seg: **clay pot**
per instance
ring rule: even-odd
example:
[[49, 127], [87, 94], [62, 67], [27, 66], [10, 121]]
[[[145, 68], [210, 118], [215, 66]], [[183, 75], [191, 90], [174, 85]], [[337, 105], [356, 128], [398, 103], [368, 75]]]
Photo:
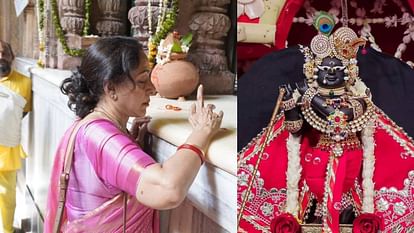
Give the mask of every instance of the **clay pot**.
[[[157, 64], [154, 68], [151, 75], [151, 80], [158, 93], [163, 97], [168, 98], [175, 98], [187, 96], [193, 92], [197, 86], [199, 82], [199, 76], [197, 68], [191, 63], [182, 59], [172, 60], [164, 64]], [[178, 58], [175, 55], [174, 58]]]

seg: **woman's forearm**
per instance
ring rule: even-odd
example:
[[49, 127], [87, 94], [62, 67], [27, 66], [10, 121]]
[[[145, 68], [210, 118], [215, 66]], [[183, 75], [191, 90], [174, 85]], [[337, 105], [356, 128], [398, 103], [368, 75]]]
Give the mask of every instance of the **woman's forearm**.
[[[186, 149], [180, 149], [162, 164], [157, 164], [153, 166], [150, 166], [142, 172], [141, 179], [137, 188], [137, 197], [140, 202], [148, 206], [158, 209], [166, 209], [173, 208], [179, 205], [184, 199], [201, 166], [201, 161], [197, 153], [192, 150]], [[211, 133], [207, 130], [195, 130], [190, 135], [186, 141], [186, 143], [193, 145], [204, 151], [207, 147], [211, 139]]]

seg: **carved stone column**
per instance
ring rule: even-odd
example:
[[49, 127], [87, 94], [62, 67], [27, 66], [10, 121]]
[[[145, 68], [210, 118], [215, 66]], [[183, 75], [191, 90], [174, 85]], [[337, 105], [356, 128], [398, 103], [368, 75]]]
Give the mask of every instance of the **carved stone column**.
[[[59, 0], [59, 9], [60, 21], [62, 28], [65, 33], [65, 37], [67, 45], [71, 49], [85, 49], [98, 39], [94, 37], [83, 37], [82, 32], [85, 22], [85, 0]], [[73, 57], [68, 55], [64, 53], [63, 47], [61, 43], [58, 43], [58, 48], [57, 53], [58, 57], [57, 62], [57, 68], [62, 69], [73, 69], [80, 65], [81, 59], [80, 57]]]
[[228, 6], [231, 0], [195, 0], [196, 10], [190, 22], [189, 26], [194, 36], [193, 44], [190, 50], [189, 59], [192, 62], [199, 68], [200, 74], [200, 81], [204, 86], [205, 94], [233, 94], [234, 90], [234, 86], [235, 74], [229, 71], [228, 65], [228, 61], [225, 50], [225, 39], [231, 26], [231, 22], [228, 16]]
[[71, 34], [80, 35], [82, 34], [82, 30], [85, 22], [85, 1], [83, 0], [60, 0], [59, 9], [60, 7], [60, 19], [62, 27], [67, 34]]
[[126, 29], [127, 1], [123, 0], [104, 0], [106, 1], [99, 0], [98, 5], [100, 12], [100, 19], [96, 25], [96, 29], [99, 35], [105, 36], [125, 35]]
[[[147, 48], [148, 40], [150, 36], [149, 32], [148, 15], [148, 0], [135, 0], [135, 6], [130, 9], [128, 14], [128, 18], [132, 25], [133, 37], [137, 38], [144, 47], [145, 51]], [[155, 32], [157, 24], [157, 18], [160, 11], [159, 6], [159, 2], [163, 0], [150, 0], [151, 6], [151, 16], [152, 32]]]

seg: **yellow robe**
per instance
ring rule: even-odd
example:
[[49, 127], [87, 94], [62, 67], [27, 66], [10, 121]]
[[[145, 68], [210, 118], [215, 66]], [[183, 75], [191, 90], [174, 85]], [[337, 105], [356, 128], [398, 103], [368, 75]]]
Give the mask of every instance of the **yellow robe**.
[[[1, 79], [0, 78], [0, 83], [5, 86], [14, 91], [26, 99], [26, 104], [24, 108], [24, 112], [30, 112], [32, 107], [31, 98], [32, 98], [31, 87], [31, 79], [13, 70], [10, 75]], [[10, 171], [17, 170], [21, 168], [21, 158], [25, 158], [26, 154], [23, 149], [20, 145], [13, 147], [6, 147], [0, 145], [0, 171]]]

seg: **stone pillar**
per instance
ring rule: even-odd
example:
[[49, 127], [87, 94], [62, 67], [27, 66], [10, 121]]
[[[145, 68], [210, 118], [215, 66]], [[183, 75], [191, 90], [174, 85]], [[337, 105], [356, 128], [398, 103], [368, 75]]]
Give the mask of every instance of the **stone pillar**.
[[193, 44], [188, 57], [191, 62], [199, 68], [200, 77], [200, 81], [204, 86], [205, 94], [233, 94], [234, 88], [235, 74], [229, 71], [228, 65], [228, 61], [225, 50], [225, 43], [226, 37], [231, 26], [231, 22], [228, 16], [228, 6], [231, 0], [217, 0], [213, 1], [209, 0], [196, 0], [195, 2], [196, 10], [190, 22], [189, 27], [194, 36]]
[[69, 35], [73, 34], [76, 35], [82, 35], [82, 30], [85, 23], [85, 0], [60, 0], [59, 2], [60, 20], [62, 27], [68, 36]]
[[96, 25], [96, 30], [100, 36], [106, 36], [125, 35], [126, 31], [126, 25], [127, 5], [127, 1], [123, 0], [109, 0], [101, 1], [103, 0], [98, 0], [98, 7], [100, 12], [100, 16], [98, 21]]
[[57, 68], [58, 58], [58, 43], [57, 38], [55, 34], [55, 28], [53, 24], [52, 17], [52, 8], [50, 0], [46, 0], [45, 3], [45, 17], [44, 26], [45, 50], [44, 59], [46, 67], [53, 68]]
[[[85, 0], [59, 0], [59, 11], [60, 21], [62, 28], [65, 33], [65, 37], [67, 45], [71, 49], [86, 49], [93, 43], [98, 39], [95, 37], [83, 37], [82, 35], [85, 22]], [[57, 56], [58, 56], [57, 63], [57, 68], [62, 69], [73, 69], [80, 65], [81, 59], [80, 57], [73, 57], [68, 55], [64, 53], [63, 47], [61, 43], [58, 43]]]
[[25, 9], [23, 13], [24, 18], [22, 27], [24, 28], [21, 39], [22, 45], [22, 56], [27, 57], [33, 58], [38, 56], [38, 43], [38, 39], [37, 22], [35, 10], [35, 2], [34, 0], [30, 0], [29, 3]]
[[[59, 0], [58, 4], [59, 8], [59, 13], [60, 21], [62, 28], [65, 33], [66, 42], [69, 48], [74, 49], [78, 49], [82, 48], [82, 31], [85, 21], [84, 13], [85, 9], [85, 0]], [[58, 62], [57, 67], [60, 69], [72, 69], [79, 65], [81, 60], [79, 57], [73, 57], [66, 54], [64, 52], [62, 44], [59, 41], [58, 46]]]
[[[135, 6], [130, 9], [128, 14], [128, 18], [132, 25], [133, 37], [137, 38], [144, 47], [145, 50], [147, 51], [148, 40], [150, 36], [149, 32], [148, 15], [148, 0], [135, 0]], [[152, 31], [154, 34], [157, 26], [158, 15], [160, 11], [159, 6], [159, 2], [163, 0], [149, 0], [151, 4]]]

